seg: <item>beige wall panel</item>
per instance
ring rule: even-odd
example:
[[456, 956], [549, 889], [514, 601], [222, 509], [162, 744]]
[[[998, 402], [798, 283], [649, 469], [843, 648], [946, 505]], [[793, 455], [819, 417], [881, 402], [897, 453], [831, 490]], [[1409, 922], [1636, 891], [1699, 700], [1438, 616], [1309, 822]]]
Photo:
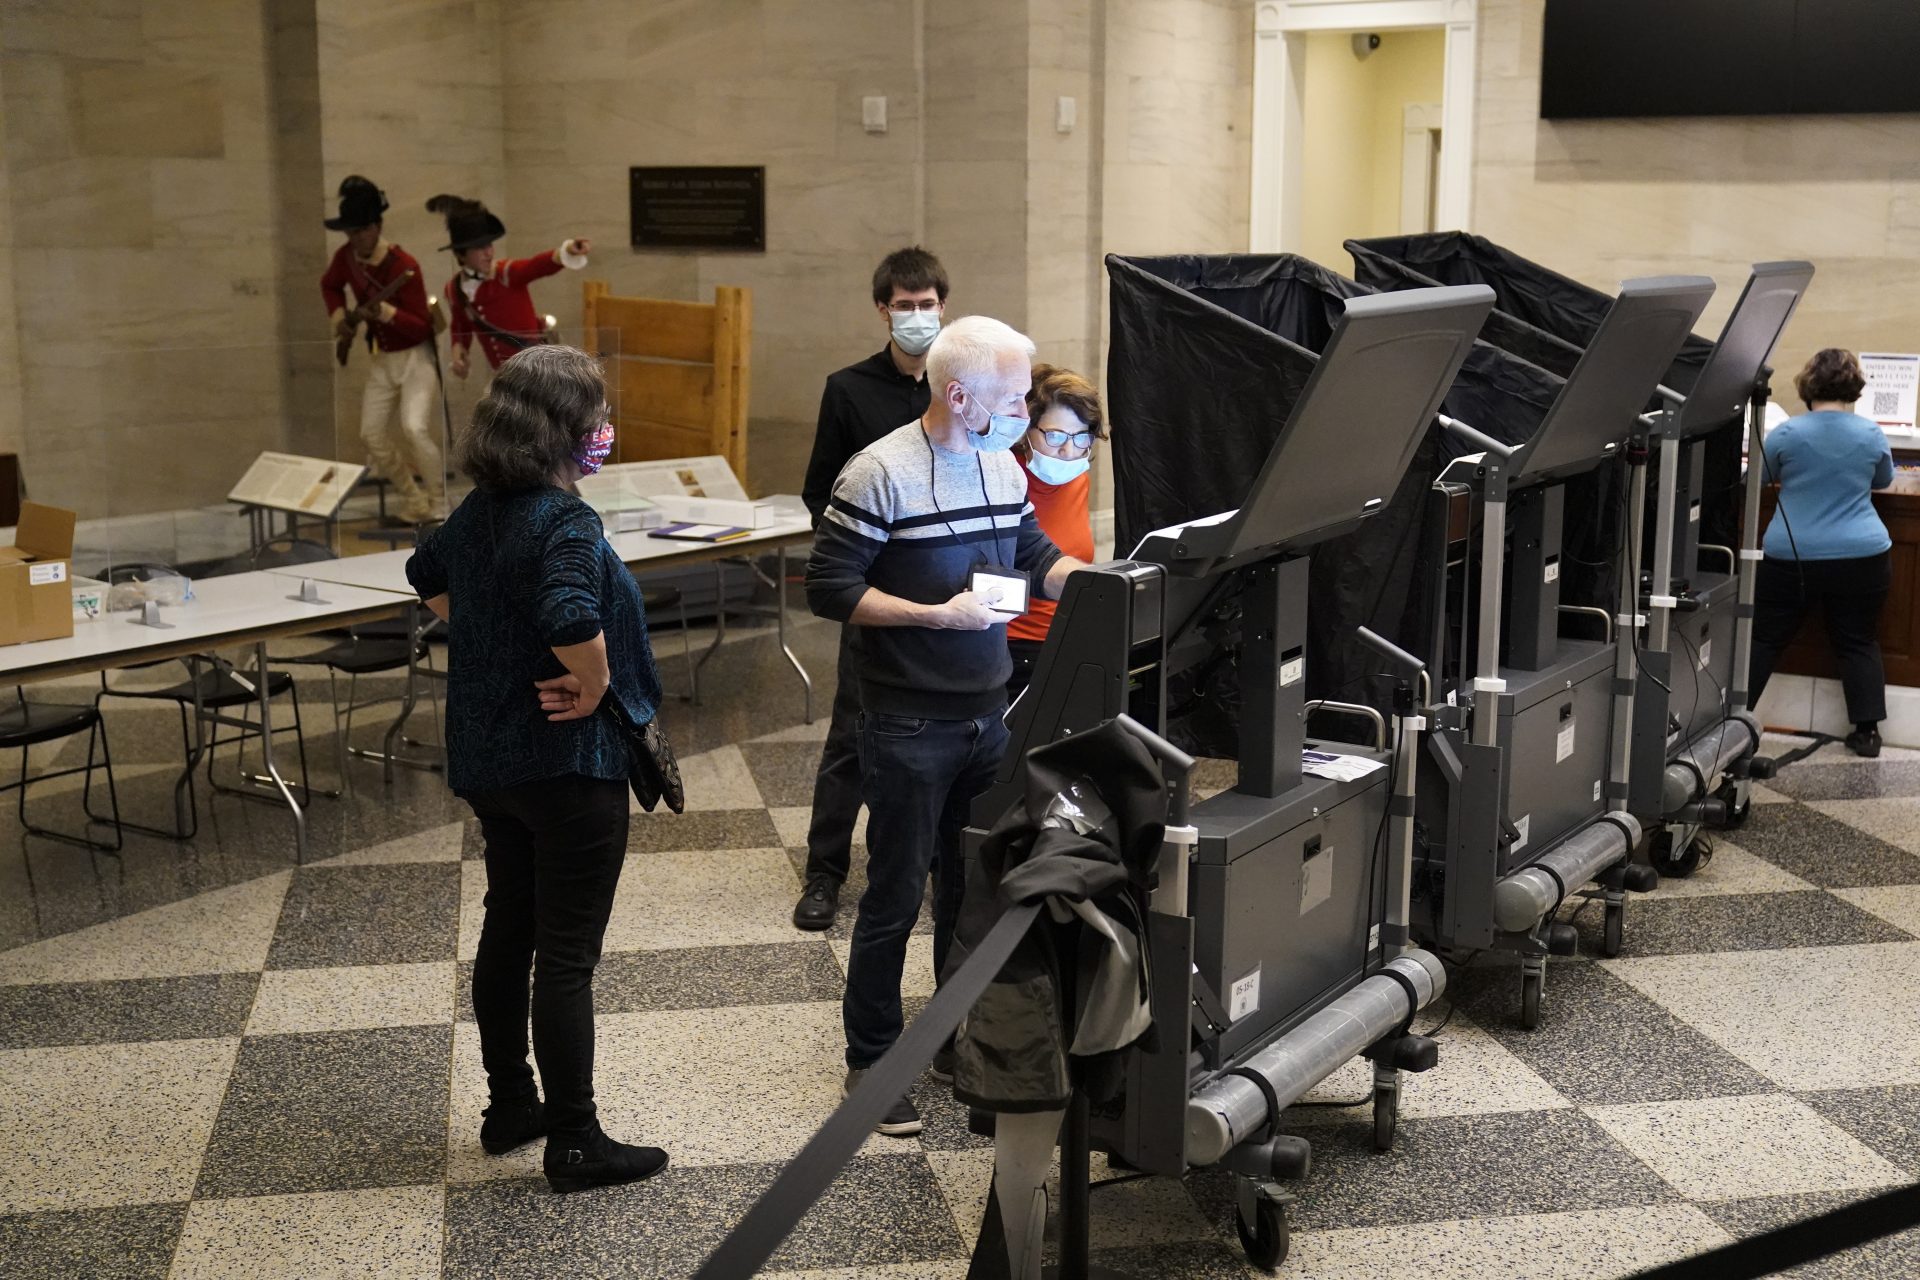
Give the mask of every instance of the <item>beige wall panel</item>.
[[1577, 279], [1605, 289], [1633, 273], [1697, 271], [1712, 275], [1721, 286], [1699, 329], [1716, 333], [1752, 261], [1805, 256], [1818, 272], [1776, 353], [1775, 397], [1793, 409], [1790, 376], [1818, 346], [1914, 350], [1913, 299], [1920, 290], [1920, 265], [1913, 256], [1920, 234], [1920, 117], [1901, 116], [1546, 122], [1537, 117], [1542, 0], [1480, 0], [1480, 63], [1474, 202], [1476, 231]]

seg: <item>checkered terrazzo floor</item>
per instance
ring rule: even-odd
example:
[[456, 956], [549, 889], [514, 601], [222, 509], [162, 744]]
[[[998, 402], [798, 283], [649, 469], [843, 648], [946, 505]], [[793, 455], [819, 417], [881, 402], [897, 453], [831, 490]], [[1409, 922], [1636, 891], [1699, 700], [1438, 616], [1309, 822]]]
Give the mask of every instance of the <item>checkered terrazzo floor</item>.
[[[464, 987], [484, 889], [474, 825], [432, 776], [404, 773], [390, 794], [363, 763], [345, 800], [316, 802], [313, 860], [294, 866], [282, 815], [227, 799], [201, 805], [214, 821], [191, 845], [136, 840], [118, 861], [0, 834], [0, 1273], [10, 1277], [685, 1277], [837, 1104], [842, 1060], [838, 1002], [850, 912], [825, 936], [790, 927], [821, 723], [800, 724], [799, 699], [768, 640], [746, 637], [717, 659], [701, 717], [675, 710], [692, 813], [638, 816], [597, 984], [599, 1100], [610, 1132], [670, 1149], [672, 1169], [648, 1183], [558, 1198], [539, 1179], [538, 1146], [492, 1159], [476, 1143], [484, 1089]], [[1368, 1109], [1303, 1108], [1289, 1119], [1315, 1142], [1284, 1274], [1309, 1280], [1623, 1276], [1920, 1176], [1920, 754], [1858, 763], [1830, 748], [1782, 773], [1700, 874], [1633, 902], [1621, 958], [1554, 962], [1540, 1029], [1519, 1030], [1513, 968], [1472, 966], [1421, 1026], [1446, 1016], [1440, 1069], [1409, 1081], [1396, 1150], [1373, 1154]], [[929, 1082], [915, 1095], [929, 1122], [918, 1139], [871, 1138], [768, 1270], [780, 1276], [960, 1279], [985, 1197], [992, 1152]], [[1096, 1259], [1141, 1277], [1251, 1276], [1232, 1237], [1230, 1187], [1219, 1174], [1096, 1192]], [[122, 803], [148, 815], [163, 809], [169, 721], [116, 718]], [[1920, 1231], [1794, 1273], [1886, 1277], [1920, 1275]], [[832, 631], [807, 625], [796, 641], [830, 695]], [[931, 994], [930, 939], [918, 937], [910, 958], [909, 994]], [[1358, 1066], [1325, 1082], [1321, 1100], [1366, 1093]], [[36, 801], [50, 820], [73, 809], [71, 791]], [[1598, 911], [1578, 921], [1594, 950]], [[332, 739], [315, 734], [319, 773]]]

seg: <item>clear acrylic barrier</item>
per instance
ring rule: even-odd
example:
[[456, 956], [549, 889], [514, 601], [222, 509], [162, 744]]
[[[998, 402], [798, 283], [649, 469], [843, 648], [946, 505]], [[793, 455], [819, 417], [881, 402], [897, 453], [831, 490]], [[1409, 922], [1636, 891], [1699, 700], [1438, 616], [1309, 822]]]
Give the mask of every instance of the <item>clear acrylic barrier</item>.
[[[217, 344], [108, 352], [76, 378], [75, 411], [64, 435], [28, 434], [20, 460], [26, 499], [77, 515], [70, 572], [83, 589], [77, 625], [95, 605], [85, 590], [176, 573], [190, 580], [412, 545], [416, 526], [393, 484], [372, 465], [361, 427], [370, 381], [393, 381], [390, 354], [377, 365], [357, 339], [340, 365], [333, 340], [296, 343]], [[489, 382], [491, 371], [476, 348], [467, 378], [451, 376], [445, 334], [416, 350], [390, 398], [377, 390], [372, 405], [387, 408], [386, 436], [411, 466], [410, 480], [433, 500], [437, 517], [469, 487], [453, 466], [454, 444]], [[618, 342], [617, 331], [588, 334], [576, 327], [553, 330], [552, 340], [607, 352]], [[418, 434], [401, 431], [402, 398], [406, 413], [425, 426]], [[178, 586], [151, 592], [165, 603], [177, 601]], [[125, 606], [142, 592], [122, 589], [115, 599]]]

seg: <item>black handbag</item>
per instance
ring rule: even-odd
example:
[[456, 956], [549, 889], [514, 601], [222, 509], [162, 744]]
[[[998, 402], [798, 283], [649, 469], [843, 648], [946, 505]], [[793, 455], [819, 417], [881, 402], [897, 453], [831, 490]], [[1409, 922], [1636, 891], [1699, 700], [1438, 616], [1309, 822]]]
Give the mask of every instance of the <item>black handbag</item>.
[[659, 725], [657, 716], [641, 726], [634, 725], [631, 716], [609, 689], [600, 705], [617, 726], [628, 753], [630, 787], [643, 809], [651, 813], [663, 799], [672, 813], [683, 814], [685, 803], [684, 790], [675, 752], [665, 730]]

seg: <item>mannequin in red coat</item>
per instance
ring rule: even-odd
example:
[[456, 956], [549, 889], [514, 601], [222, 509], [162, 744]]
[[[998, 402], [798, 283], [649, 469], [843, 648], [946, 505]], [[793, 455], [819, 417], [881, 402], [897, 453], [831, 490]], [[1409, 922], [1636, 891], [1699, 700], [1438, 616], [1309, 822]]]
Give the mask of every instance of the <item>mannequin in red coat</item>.
[[503, 260], [496, 258], [494, 245], [505, 233], [504, 223], [481, 203], [452, 195], [438, 195], [426, 203], [428, 211], [442, 214], [447, 220], [449, 243], [442, 247], [452, 252], [460, 269], [444, 288], [450, 314], [451, 372], [464, 379], [470, 370], [469, 349], [476, 337], [491, 367], [496, 369], [519, 349], [545, 341], [545, 328], [528, 289], [532, 282], [565, 269], [581, 269], [587, 264], [591, 243], [585, 238], [568, 239], [551, 252], [523, 259]]

